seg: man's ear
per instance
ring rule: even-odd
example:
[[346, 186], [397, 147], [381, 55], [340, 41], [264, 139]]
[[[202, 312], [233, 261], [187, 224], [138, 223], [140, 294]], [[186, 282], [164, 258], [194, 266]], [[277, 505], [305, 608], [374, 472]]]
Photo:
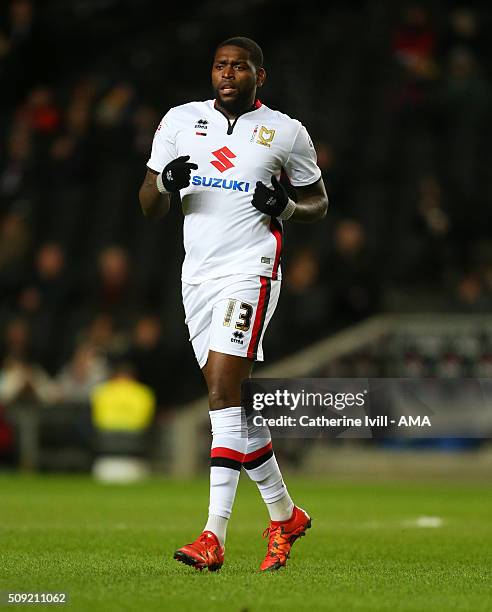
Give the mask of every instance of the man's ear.
[[258, 88], [263, 86], [264, 83], [266, 78], [266, 72], [264, 68], [260, 67], [259, 67], [256, 72], [256, 84]]

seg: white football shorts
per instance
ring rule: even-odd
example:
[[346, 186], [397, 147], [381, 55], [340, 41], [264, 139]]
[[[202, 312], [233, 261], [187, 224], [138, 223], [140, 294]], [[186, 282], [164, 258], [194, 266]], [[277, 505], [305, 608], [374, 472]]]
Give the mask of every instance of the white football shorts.
[[200, 368], [207, 364], [209, 350], [244, 357], [258, 361], [263, 361], [263, 353], [262, 342], [265, 331], [278, 303], [281, 281], [262, 276], [240, 275], [231, 275], [215, 279], [207, 280], [199, 284], [190, 284], [183, 282], [182, 287], [184, 309], [191, 342]]

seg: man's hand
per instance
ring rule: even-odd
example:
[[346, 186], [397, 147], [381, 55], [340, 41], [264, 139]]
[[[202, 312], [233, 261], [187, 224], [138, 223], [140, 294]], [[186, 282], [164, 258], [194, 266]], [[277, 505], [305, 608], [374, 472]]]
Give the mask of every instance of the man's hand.
[[190, 155], [179, 157], [166, 165], [161, 174], [157, 175], [156, 183], [158, 190], [162, 193], [174, 193], [189, 186], [191, 175], [191, 170], [196, 170], [198, 168], [197, 164], [188, 162]]
[[287, 219], [291, 217], [295, 209], [295, 203], [290, 200], [284, 187], [280, 184], [275, 175], [272, 175], [271, 180], [273, 191], [260, 181], [257, 182], [253, 198], [251, 203], [256, 209], [265, 214], [274, 217], [278, 217], [282, 219]]

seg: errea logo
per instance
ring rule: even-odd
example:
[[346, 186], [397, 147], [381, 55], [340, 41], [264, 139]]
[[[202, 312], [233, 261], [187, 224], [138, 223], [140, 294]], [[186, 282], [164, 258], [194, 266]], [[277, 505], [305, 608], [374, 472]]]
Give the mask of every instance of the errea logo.
[[199, 119], [195, 125], [195, 130], [199, 131], [195, 131], [195, 135], [200, 136], [207, 136], [208, 121], [205, 119]]
[[243, 333], [239, 331], [235, 331], [232, 335], [231, 339], [229, 340], [233, 343], [244, 345], [244, 335]]
[[210, 162], [215, 168], [221, 172], [223, 172], [235, 166], [230, 160], [235, 158], [237, 156], [226, 146], [211, 153], [217, 158]]

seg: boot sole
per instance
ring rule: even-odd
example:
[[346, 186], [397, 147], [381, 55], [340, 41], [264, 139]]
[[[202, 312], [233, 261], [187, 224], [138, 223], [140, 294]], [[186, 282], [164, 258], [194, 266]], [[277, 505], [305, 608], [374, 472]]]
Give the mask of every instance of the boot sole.
[[206, 568], [210, 571], [213, 572], [220, 570], [222, 566], [221, 564], [217, 564], [208, 566], [203, 562], [201, 562], [194, 558], [178, 550], [174, 554], [174, 559], [184, 564], [195, 568], [196, 570], [201, 571]]

